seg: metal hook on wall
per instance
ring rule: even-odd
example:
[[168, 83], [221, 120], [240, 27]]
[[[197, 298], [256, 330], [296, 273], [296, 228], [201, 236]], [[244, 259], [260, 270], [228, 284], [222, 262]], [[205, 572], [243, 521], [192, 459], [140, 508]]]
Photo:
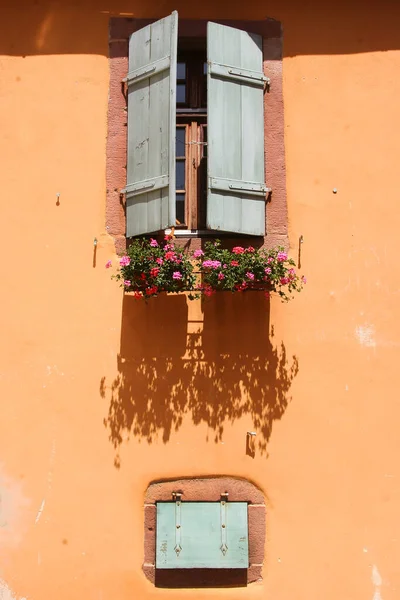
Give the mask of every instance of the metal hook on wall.
[[299, 240], [298, 257], [298, 268], [301, 268], [301, 253], [302, 245], [304, 242], [304, 240], [303, 235], [300, 235]]
[[97, 267], [96, 266], [97, 249], [98, 241], [96, 237], [95, 237], [93, 241], [93, 268]]
[[254, 458], [255, 454], [255, 442], [256, 432], [252, 431], [248, 431], [246, 437], [246, 454], [251, 457]]

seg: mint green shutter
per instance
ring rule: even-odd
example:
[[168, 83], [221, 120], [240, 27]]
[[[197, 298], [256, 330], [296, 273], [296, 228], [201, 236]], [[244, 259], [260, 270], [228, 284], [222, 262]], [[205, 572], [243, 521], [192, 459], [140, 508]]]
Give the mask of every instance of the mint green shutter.
[[128, 89], [128, 143], [126, 203], [127, 237], [154, 232], [175, 225], [175, 167], [176, 75], [178, 15], [175, 11], [170, 15], [132, 34], [129, 43], [129, 72], [127, 77]]
[[211, 229], [253, 235], [265, 235], [265, 210], [266, 192], [264, 166], [264, 129], [263, 106], [264, 87], [266, 79], [263, 74], [262, 37], [237, 29], [209, 22], [207, 33], [208, 55], [208, 174], [207, 227]]

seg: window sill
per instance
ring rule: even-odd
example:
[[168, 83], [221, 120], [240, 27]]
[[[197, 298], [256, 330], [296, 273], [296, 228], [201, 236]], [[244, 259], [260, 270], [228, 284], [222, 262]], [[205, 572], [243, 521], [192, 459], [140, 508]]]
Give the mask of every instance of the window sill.
[[[243, 237], [248, 238], [262, 238], [263, 240], [264, 236], [253, 236], [243, 235], [235, 233], [214, 230], [192, 229], [175, 229], [173, 233], [175, 238], [203, 238], [207, 237], [214, 238], [229, 238], [234, 239]], [[171, 228], [165, 230], [165, 235], [170, 235], [172, 232]]]

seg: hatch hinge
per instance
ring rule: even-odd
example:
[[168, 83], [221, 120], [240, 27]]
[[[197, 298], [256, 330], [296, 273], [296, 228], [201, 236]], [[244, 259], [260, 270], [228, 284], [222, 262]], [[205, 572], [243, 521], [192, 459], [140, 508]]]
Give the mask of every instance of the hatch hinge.
[[220, 504], [221, 508], [221, 544], [220, 548], [223, 555], [225, 556], [228, 550], [227, 541], [227, 521], [226, 516], [227, 512], [226, 509], [226, 505], [228, 501], [228, 495], [230, 495], [226, 492], [221, 494], [221, 500]]
[[182, 493], [174, 492], [173, 496], [175, 500], [175, 545], [174, 549], [178, 559], [181, 551], [182, 551], [181, 540], [181, 499]]

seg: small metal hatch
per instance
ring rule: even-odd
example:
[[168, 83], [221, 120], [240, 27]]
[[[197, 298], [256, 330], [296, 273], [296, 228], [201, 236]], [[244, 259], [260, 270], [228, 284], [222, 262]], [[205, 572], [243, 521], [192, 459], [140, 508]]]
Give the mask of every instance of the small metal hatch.
[[248, 508], [246, 502], [230, 502], [223, 496], [220, 502], [182, 502], [179, 496], [175, 502], [157, 502], [156, 554], [156, 569], [198, 568], [247, 569], [249, 565], [248, 546]]

